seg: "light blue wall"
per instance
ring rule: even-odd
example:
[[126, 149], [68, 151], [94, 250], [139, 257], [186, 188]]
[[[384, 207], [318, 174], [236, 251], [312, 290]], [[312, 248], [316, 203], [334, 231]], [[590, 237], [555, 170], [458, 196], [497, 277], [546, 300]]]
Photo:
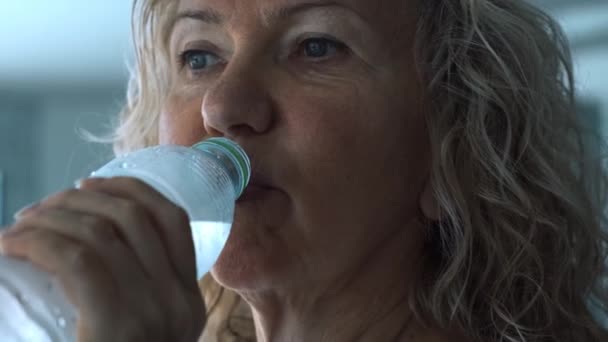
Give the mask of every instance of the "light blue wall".
[[11, 222], [13, 213], [23, 206], [62, 189], [72, 186], [75, 180], [86, 175], [111, 157], [111, 147], [85, 141], [78, 133], [79, 127], [100, 134], [107, 131], [111, 117], [116, 114], [122, 102], [123, 94], [122, 86], [118, 84], [115, 88], [47, 90], [43, 92], [29, 91], [14, 92], [0, 91], [0, 170], [4, 170], [5, 193], [3, 194], [4, 204], [2, 223], [5, 225]]
[[40, 116], [36, 104], [16, 94], [0, 94], [0, 168], [4, 176], [4, 193], [2, 194], [3, 210], [2, 225], [9, 223], [8, 216], [21, 206], [30, 202], [39, 194], [41, 169], [39, 151], [36, 147], [38, 138], [31, 138], [40, 136], [41, 124]]

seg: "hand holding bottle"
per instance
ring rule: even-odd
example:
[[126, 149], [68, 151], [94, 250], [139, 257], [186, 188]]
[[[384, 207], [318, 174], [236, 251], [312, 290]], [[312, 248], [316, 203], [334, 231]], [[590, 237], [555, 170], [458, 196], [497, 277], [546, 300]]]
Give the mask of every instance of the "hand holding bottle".
[[[205, 320], [203, 304], [196, 280], [201, 278], [215, 263], [228, 238], [234, 214], [235, 202], [247, 185], [251, 174], [251, 164], [244, 150], [234, 142], [224, 138], [210, 138], [191, 147], [169, 145], [150, 147], [117, 157], [93, 173], [94, 179], [84, 180], [80, 187], [57, 194], [20, 213], [16, 223], [0, 238], [0, 245], [8, 257], [0, 256], [0, 334], [4, 342], [97, 341], [195, 341]], [[47, 273], [54, 274], [60, 286]], [[20, 262], [11, 256], [26, 260]]]
[[79, 314], [78, 327], [78, 341], [196, 341], [204, 325], [205, 309], [197, 283], [194, 252], [189, 220], [185, 212], [146, 184], [133, 178], [118, 178], [108, 179], [88, 179], [83, 181], [79, 189], [68, 190], [50, 197], [22, 213], [16, 222], [0, 239], [2, 248], [7, 255], [26, 259], [42, 269], [54, 274]]

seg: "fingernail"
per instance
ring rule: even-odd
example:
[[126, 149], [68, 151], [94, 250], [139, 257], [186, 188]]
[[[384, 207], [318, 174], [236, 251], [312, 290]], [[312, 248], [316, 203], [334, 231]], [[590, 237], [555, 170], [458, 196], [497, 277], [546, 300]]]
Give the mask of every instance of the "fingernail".
[[92, 185], [96, 184], [103, 180], [105, 178], [97, 177], [91, 177], [87, 178], [82, 178], [76, 181], [74, 186], [78, 189], [85, 188]]
[[80, 189], [82, 185], [82, 184], [85, 180], [85, 178], [81, 178], [79, 179], [74, 182], [74, 187], [78, 189]]
[[25, 231], [25, 229], [21, 228], [22, 229], [16, 228], [18, 229], [13, 228], [10, 228], [0, 231], [0, 241], [7, 238], [12, 238], [18, 235], [19, 235]]
[[14, 214], [14, 219], [17, 220], [21, 218], [38, 207], [39, 206], [39, 202], [37, 202], [30, 205], [26, 206], [18, 211]]
[[9, 228], [1, 231], [0, 232], [0, 255], [6, 256], [11, 254], [8, 248], [7, 249], [7, 244], [9, 244], [10, 239], [17, 237], [18, 237], [28, 229], [20, 228]]

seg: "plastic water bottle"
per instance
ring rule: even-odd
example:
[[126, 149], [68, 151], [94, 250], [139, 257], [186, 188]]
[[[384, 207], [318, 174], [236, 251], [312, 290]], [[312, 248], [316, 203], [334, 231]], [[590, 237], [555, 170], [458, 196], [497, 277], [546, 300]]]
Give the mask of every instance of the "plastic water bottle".
[[[235, 202], [249, 182], [251, 167], [247, 155], [236, 143], [224, 138], [211, 138], [191, 147], [175, 146], [159, 146], [147, 148], [118, 157], [90, 175], [94, 177], [128, 176], [137, 178], [147, 183], [186, 211], [189, 216], [195, 251], [198, 280], [208, 271], [217, 259], [227, 240], [233, 219]], [[27, 262], [0, 256], [0, 342], [75, 342], [76, 313], [50, 275], [36, 269]]]

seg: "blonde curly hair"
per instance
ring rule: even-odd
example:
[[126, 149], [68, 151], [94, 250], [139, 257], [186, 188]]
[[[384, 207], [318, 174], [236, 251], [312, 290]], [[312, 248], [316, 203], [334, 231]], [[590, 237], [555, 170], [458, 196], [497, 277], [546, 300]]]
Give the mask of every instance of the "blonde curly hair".
[[[607, 176], [603, 161], [604, 141], [580, 120], [576, 112], [571, 58], [565, 37], [556, 22], [543, 12], [522, 0], [418, 0], [419, 15], [416, 46], [417, 64], [433, 100], [433, 109], [426, 114], [433, 151], [432, 184], [443, 218], [440, 222], [429, 222], [426, 267], [429, 271], [409, 302], [420, 320], [462, 329], [472, 341], [608, 341], [608, 333], [593, 316], [591, 307], [606, 314], [607, 299], [606, 264], [608, 237], [605, 231]], [[158, 119], [169, 84], [167, 46], [177, 1], [159, 0], [134, 0], [133, 26], [136, 56], [127, 101], [112, 139], [117, 153], [157, 144]], [[208, 275], [200, 284], [211, 313], [203, 336], [205, 341], [228, 341], [255, 340], [255, 330], [246, 306], [235, 293], [223, 289]]]

